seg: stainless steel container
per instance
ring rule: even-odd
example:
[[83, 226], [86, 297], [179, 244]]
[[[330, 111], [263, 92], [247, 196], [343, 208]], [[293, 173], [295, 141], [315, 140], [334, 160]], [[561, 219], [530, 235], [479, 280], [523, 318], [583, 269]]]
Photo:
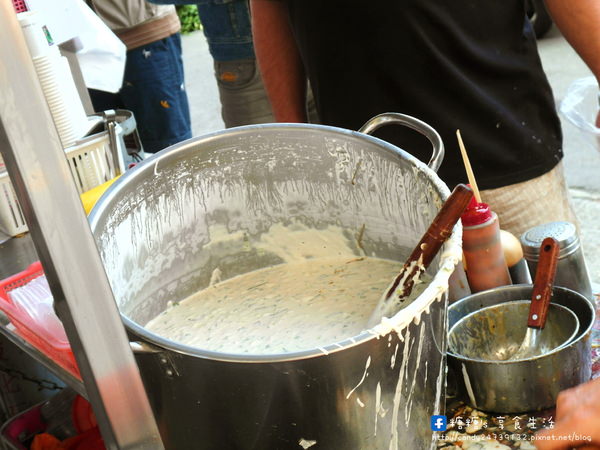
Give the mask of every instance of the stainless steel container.
[[525, 258], [529, 267], [532, 278], [535, 277], [539, 255], [539, 249], [544, 238], [553, 237], [558, 241], [560, 249], [559, 258], [554, 284], [572, 289], [592, 300], [593, 295], [589, 276], [575, 225], [569, 222], [562, 221], [549, 223], [537, 226], [526, 231], [520, 238]]
[[[553, 303], [549, 305], [548, 316], [544, 327], [537, 338], [531, 354], [525, 358], [515, 356], [523, 343], [527, 329], [527, 321], [531, 304], [531, 300], [518, 300], [495, 305], [482, 308], [460, 319], [449, 331], [449, 352], [473, 360], [478, 360], [484, 363], [491, 362], [501, 362], [505, 364], [514, 364], [523, 359], [530, 359], [547, 354], [560, 348], [572, 341], [577, 334], [579, 323], [576, 315], [566, 307]], [[515, 389], [514, 383], [508, 382], [504, 387], [509, 394]], [[487, 381], [488, 376], [495, 377], [492, 371], [482, 378]], [[496, 395], [500, 395], [499, 390], [495, 389]], [[491, 371], [496, 370], [492, 365]]]
[[521, 258], [516, 264], [509, 268], [512, 284], [532, 284], [532, 278], [530, 272], [529, 267], [525, 259]]
[[[571, 342], [550, 353], [537, 357], [519, 361], [483, 361], [465, 357], [449, 352], [448, 362], [450, 369], [449, 379], [451, 383], [457, 383], [461, 395], [474, 407], [482, 410], [500, 413], [515, 413], [542, 410], [553, 406], [560, 391], [588, 381], [591, 376], [591, 334], [595, 316], [595, 310], [593, 304], [581, 294], [563, 287], [553, 287], [552, 303], [566, 307], [574, 313], [579, 321], [579, 329]], [[464, 317], [485, 307], [532, 298], [532, 285], [512, 285], [479, 292], [450, 305], [448, 312], [449, 327], [451, 328]]]
[[[324, 126], [300, 124], [273, 124], [232, 129], [187, 141], [155, 155], [118, 180], [103, 196], [91, 214], [91, 225], [125, 324], [137, 347], [140, 368], [167, 449], [280, 449], [310, 447], [329, 449], [372, 449], [427, 448], [435, 446], [429, 426], [430, 416], [441, 412], [444, 404], [447, 288], [448, 279], [460, 257], [461, 229], [458, 225], [429, 270], [434, 279], [428, 290], [384, 325], [323, 348], [288, 354], [260, 356], [215, 353], [169, 341], [143, 328], [147, 321], [166, 308], [167, 302], [180, 300], [208, 285], [212, 270], [219, 266], [225, 278], [282, 262], [272, 254], [256, 252], [253, 245], [274, 225], [296, 221], [316, 230], [332, 225], [344, 228], [351, 241], [360, 235], [360, 243], [366, 254], [403, 261], [427, 227], [450, 192], [431, 169], [400, 149], [366, 134]], [[401, 122], [427, 135], [434, 144], [437, 164], [443, 147], [436, 132], [416, 119], [387, 114], [382, 122]], [[231, 238], [226, 246], [214, 241], [216, 228]], [[381, 124], [381, 117], [363, 129], [370, 131]]]

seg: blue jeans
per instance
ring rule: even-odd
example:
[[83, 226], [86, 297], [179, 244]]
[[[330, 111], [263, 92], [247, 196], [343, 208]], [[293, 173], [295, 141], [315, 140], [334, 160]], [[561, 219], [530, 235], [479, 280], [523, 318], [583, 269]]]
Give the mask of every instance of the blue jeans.
[[129, 51], [127, 55], [123, 85], [118, 94], [103, 93], [99, 91], [89, 91], [96, 111], [118, 108], [124, 108], [133, 112], [136, 119], [138, 130], [145, 152], [153, 153], [186, 139], [191, 138], [191, 124], [188, 100], [184, 85], [184, 77], [180, 35], [177, 33], [169, 37]]
[[215, 76], [219, 92], [222, 109], [221, 114], [226, 127], [273, 122], [274, 120], [271, 109], [256, 62], [252, 38], [251, 21], [248, 0], [148, 0], [153, 4], [196, 4], [211, 56], [214, 61]]
[[249, 8], [247, 0], [197, 0], [196, 2], [205, 37], [209, 46], [209, 50], [215, 61], [227, 61], [249, 59], [254, 59], [254, 52]]
[[252, 37], [250, 14], [248, 0], [147, 0], [151, 3], [160, 4], [172, 4], [176, 5], [193, 4], [197, 5], [199, 16], [211, 55], [215, 61], [228, 61], [248, 59], [254, 59], [254, 53]]

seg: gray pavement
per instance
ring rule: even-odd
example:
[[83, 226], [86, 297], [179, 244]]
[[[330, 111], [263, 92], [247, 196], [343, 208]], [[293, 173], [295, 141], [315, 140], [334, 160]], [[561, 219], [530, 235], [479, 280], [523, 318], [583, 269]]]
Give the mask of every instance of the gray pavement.
[[[600, 149], [592, 149], [578, 130], [561, 116], [564, 135], [565, 169], [567, 179], [580, 222], [581, 237], [588, 267], [592, 281], [600, 284], [600, 205], [600, 178], [596, 175], [600, 170]], [[218, 91], [213, 73], [213, 63], [202, 31], [183, 36], [183, 49], [186, 80], [191, 109], [193, 134], [197, 137], [224, 128], [220, 113], [220, 105]], [[556, 29], [552, 29], [539, 43], [541, 59], [553, 89], [557, 105], [562, 101], [569, 85], [576, 79], [591, 75], [589, 70]]]
[[[600, 148], [592, 148], [582, 134], [582, 132], [561, 115], [564, 138], [563, 144], [565, 157], [564, 161], [566, 177], [571, 193], [580, 224], [581, 238], [590, 276], [593, 282], [600, 284], [600, 178], [597, 174], [600, 170]], [[591, 76], [591, 72], [562, 36], [555, 27], [550, 33], [539, 41], [539, 45], [542, 62], [553, 89], [557, 106], [562, 101], [570, 84], [580, 78]]]
[[215, 131], [223, 129], [224, 125], [220, 111], [220, 103], [218, 89], [214, 75], [213, 61], [205, 38], [201, 30], [182, 36], [182, 41], [185, 77], [191, 115], [193, 136], [200, 136]]

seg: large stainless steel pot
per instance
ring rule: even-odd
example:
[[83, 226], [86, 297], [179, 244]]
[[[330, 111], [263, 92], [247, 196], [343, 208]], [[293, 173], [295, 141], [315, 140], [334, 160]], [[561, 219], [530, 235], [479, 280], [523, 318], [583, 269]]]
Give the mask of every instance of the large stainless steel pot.
[[[125, 324], [139, 351], [137, 359], [166, 447], [181, 449], [297, 449], [302, 448], [341, 449], [428, 448], [433, 445], [429, 417], [442, 411], [445, 381], [447, 280], [460, 258], [461, 229], [458, 225], [430, 270], [435, 280], [419, 298], [390, 320], [373, 329], [325, 348], [279, 355], [247, 356], [209, 352], [167, 340], [143, 328], [149, 319], [166, 308], [167, 302], [179, 300], [208, 285], [211, 272], [218, 265], [226, 278], [280, 262], [276, 256], [253, 251], [253, 243], [272, 226], [294, 220], [317, 230], [332, 224], [346, 229], [350, 237], [362, 233], [362, 246], [367, 254], [401, 261], [418, 240], [450, 192], [431, 169], [400, 149], [366, 134], [319, 125], [278, 124], [237, 128], [186, 141], [152, 157], [118, 180], [97, 204], [91, 215], [91, 224]], [[399, 122], [425, 134], [434, 144], [433, 166], [440, 164], [443, 148], [436, 131], [414, 118], [391, 114], [371, 120], [362, 130], [371, 131], [384, 123]], [[226, 244], [214, 240], [214, 229], [226, 230], [232, 240]], [[243, 242], [234, 237], [244, 234]]]

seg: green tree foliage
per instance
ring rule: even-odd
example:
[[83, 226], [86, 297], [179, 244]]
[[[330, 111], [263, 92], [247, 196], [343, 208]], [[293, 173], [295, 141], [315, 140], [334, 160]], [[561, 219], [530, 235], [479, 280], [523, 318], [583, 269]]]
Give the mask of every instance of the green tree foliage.
[[196, 5], [189, 4], [189, 5], [176, 5], [177, 12], [181, 23], [181, 31], [183, 34], [190, 33], [197, 30], [201, 30], [201, 25]]

